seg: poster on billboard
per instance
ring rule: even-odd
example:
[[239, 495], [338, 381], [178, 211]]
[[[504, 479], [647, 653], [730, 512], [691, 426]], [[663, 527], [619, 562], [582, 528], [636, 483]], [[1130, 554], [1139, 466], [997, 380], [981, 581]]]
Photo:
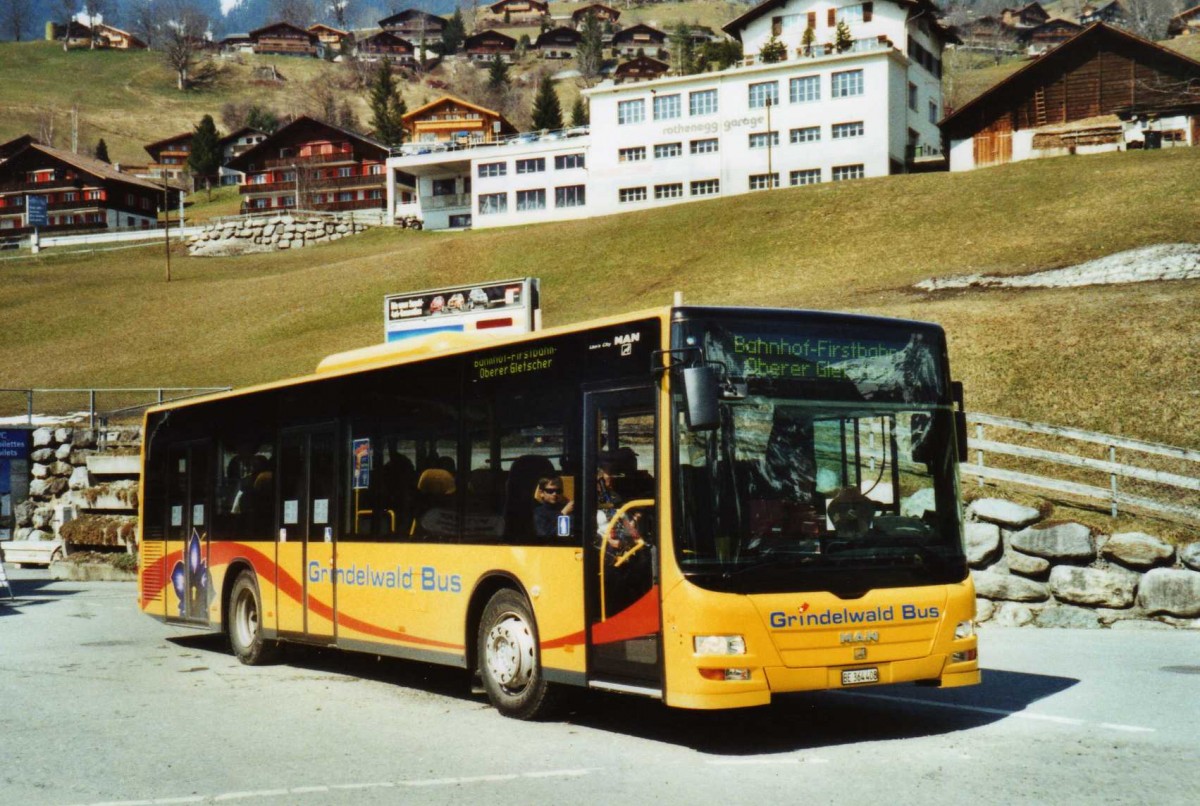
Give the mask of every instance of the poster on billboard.
[[45, 227], [49, 225], [48, 209], [48, 197], [44, 195], [28, 195], [26, 199], [27, 226]]
[[539, 281], [535, 278], [523, 278], [389, 295], [384, 298], [385, 341], [394, 342], [413, 337], [449, 332], [467, 332], [484, 331], [497, 336], [525, 333], [538, 329], [540, 323]]

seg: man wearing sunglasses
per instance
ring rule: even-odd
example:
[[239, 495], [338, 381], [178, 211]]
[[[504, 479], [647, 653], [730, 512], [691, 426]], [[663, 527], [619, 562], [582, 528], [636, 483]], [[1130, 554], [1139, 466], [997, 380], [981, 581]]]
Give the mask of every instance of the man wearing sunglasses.
[[537, 503], [534, 509], [533, 517], [535, 532], [539, 537], [555, 537], [560, 536], [558, 525], [559, 516], [572, 514], [574, 504], [566, 497], [561, 477], [542, 477], [537, 484]]

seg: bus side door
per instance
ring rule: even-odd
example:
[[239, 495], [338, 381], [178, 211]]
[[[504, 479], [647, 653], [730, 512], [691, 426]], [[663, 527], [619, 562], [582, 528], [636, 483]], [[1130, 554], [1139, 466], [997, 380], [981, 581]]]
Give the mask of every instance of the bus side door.
[[213, 489], [212, 444], [209, 440], [197, 440], [171, 445], [167, 453], [167, 556], [172, 557], [178, 550], [180, 559], [168, 566], [167, 587], [174, 591], [176, 606], [167, 605], [167, 618], [195, 622], [207, 622], [208, 603], [213, 594], [208, 570], [211, 503]]

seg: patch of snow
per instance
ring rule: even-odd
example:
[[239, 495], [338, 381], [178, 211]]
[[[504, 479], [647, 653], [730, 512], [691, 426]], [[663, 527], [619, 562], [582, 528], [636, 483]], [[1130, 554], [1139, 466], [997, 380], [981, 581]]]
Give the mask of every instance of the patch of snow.
[[956, 277], [926, 280], [916, 283], [917, 288], [927, 291], [972, 288], [1058, 288], [1174, 280], [1200, 279], [1200, 244], [1160, 244], [1113, 254], [1070, 267], [1018, 276], [991, 276], [975, 274]]
[[78, 412], [73, 414], [59, 415], [34, 414], [31, 418], [25, 414], [6, 417], [0, 417], [0, 426], [45, 426], [62, 425], [89, 419], [89, 412]]

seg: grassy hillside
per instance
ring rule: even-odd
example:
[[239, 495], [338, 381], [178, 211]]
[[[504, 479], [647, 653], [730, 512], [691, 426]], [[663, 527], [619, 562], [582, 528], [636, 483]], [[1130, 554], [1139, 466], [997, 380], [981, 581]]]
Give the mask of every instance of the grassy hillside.
[[542, 277], [547, 325], [669, 302], [676, 289], [690, 302], [841, 309], [938, 321], [948, 329], [956, 374], [966, 382], [970, 408], [1183, 445], [1200, 446], [1200, 322], [1195, 314], [1200, 281], [1090, 289], [969, 292], [928, 296], [911, 288], [920, 279], [973, 272], [1020, 273], [1067, 265], [1145, 244], [1194, 240], [1200, 207], [1200, 150], [1181, 149], [1030, 162], [969, 173], [894, 177], [783, 190], [585, 221], [466, 233], [426, 233], [380, 230], [336, 244], [294, 252], [226, 259], [187, 259], [180, 253], [173, 263], [175, 282], [164, 283], [161, 246], [93, 255], [65, 255], [1, 262], [0, 309], [4, 311], [2, 387], [238, 385], [307, 372], [326, 354], [381, 340], [380, 301], [387, 292], [526, 274]]

